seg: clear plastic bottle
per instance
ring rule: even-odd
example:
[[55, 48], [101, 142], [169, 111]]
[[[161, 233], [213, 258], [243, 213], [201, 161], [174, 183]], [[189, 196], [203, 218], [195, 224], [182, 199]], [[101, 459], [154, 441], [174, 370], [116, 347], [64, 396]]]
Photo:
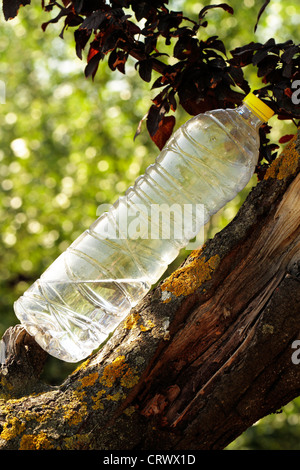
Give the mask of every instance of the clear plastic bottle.
[[[192, 118], [179, 128], [170, 139], [155, 161], [146, 171], [107, 212], [102, 215], [58, 257], [42, 275], [14, 304], [16, 315], [27, 330], [48, 353], [65, 361], [74, 362], [82, 360], [100, 345], [160, 277], [179, 252], [199, 231], [201, 227], [209, 218], [242, 190], [251, 178], [257, 163], [259, 144], [259, 126], [273, 115], [273, 111], [254, 95], [249, 93], [241, 106], [234, 109], [222, 109], [210, 111]], [[197, 216], [197, 211], [190, 211], [182, 231], [183, 208], [192, 208], [196, 205], [204, 205], [204, 219]], [[128, 230], [131, 222], [137, 230]], [[160, 227], [157, 214], [163, 218]], [[136, 215], [129, 224], [130, 214]], [[150, 212], [153, 207], [160, 212]], [[152, 231], [149, 237], [149, 221]]]

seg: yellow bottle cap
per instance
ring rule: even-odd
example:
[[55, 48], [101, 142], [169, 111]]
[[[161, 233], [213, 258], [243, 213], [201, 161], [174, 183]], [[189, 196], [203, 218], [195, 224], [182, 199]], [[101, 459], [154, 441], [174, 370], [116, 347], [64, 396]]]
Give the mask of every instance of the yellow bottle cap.
[[259, 118], [265, 122], [266, 122], [274, 115], [274, 111], [255, 95], [253, 93], [249, 93], [244, 99], [243, 101]]

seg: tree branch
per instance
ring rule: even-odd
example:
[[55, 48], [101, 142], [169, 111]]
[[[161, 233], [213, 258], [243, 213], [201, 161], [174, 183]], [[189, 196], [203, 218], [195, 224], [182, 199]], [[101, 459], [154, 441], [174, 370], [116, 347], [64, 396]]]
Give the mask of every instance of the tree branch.
[[[300, 334], [300, 284], [299, 280], [300, 250], [300, 132], [270, 167], [265, 178], [251, 192], [233, 221], [199, 250], [194, 251], [179, 269], [153, 289], [119, 326], [113, 336], [102, 349], [89, 358], [59, 387], [42, 390], [34, 373], [23, 378], [32, 384], [25, 387], [22, 397], [19, 382], [12, 379], [9, 364], [24, 360], [24, 348], [29, 340], [17, 342], [18, 326], [3, 338], [1, 357], [5, 359], [0, 372], [2, 395], [0, 403], [0, 449], [79, 449], [134, 450], [222, 449], [260, 418], [277, 410], [299, 394], [300, 367], [292, 362], [292, 343]], [[43, 353], [39, 350], [28, 362], [39, 359]], [[6, 386], [8, 378], [16, 389]]]

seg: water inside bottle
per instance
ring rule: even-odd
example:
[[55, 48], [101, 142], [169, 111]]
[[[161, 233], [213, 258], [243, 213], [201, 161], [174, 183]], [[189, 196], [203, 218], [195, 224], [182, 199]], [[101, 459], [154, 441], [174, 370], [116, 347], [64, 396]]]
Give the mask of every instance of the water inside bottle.
[[[68, 361], [76, 362], [84, 358], [103, 342], [130, 310], [149, 290], [159, 279], [184, 246], [196, 235], [209, 218], [235, 196], [248, 183], [257, 162], [259, 137], [256, 131], [234, 111], [219, 110], [193, 118], [178, 129], [157, 158], [155, 164], [149, 166], [144, 175], [140, 177], [112, 207], [107, 213], [97, 219], [44, 273], [15, 304], [15, 310], [18, 317], [41, 346], [55, 356]], [[201, 218], [192, 209], [195, 205], [202, 205]], [[185, 220], [182, 208], [190, 204], [189, 215]], [[159, 213], [150, 213], [155, 206]]]

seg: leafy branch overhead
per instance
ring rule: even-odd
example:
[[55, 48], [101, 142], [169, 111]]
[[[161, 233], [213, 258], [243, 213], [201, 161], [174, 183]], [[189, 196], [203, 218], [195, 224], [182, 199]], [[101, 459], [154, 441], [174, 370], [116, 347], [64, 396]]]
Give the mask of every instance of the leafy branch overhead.
[[[108, 3], [104, 0], [62, 0], [61, 4], [53, 0], [42, 0], [42, 7], [47, 12], [55, 12], [50, 20], [42, 24], [43, 31], [52, 23], [63, 21], [63, 26], [60, 35], [63, 39], [65, 29], [74, 28], [74, 33], [77, 55], [81, 60], [86, 49], [87, 63], [84, 76], [94, 78], [97, 72], [99, 63], [107, 57], [110, 69], [126, 74], [126, 63], [129, 57], [134, 58], [139, 75], [146, 82], [152, 82], [152, 89], [157, 89], [158, 93], [153, 99], [146, 117], [146, 127], [153, 141], [161, 149], [171, 135], [176, 121], [174, 114], [178, 104], [191, 116], [215, 108], [236, 107], [250, 90], [249, 84], [245, 78], [243, 68], [251, 64], [257, 69], [257, 76], [261, 78], [262, 86], [256, 93], [274, 110], [279, 119], [291, 120], [297, 125], [296, 120], [300, 119], [300, 109], [292, 103], [293, 83], [300, 78], [300, 45], [294, 44], [291, 40], [284, 43], [277, 43], [271, 38], [264, 44], [252, 42], [227, 52], [224, 43], [216, 36], [200, 39], [200, 33], [207, 25], [207, 16], [210, 9], [217, 8], [224, 10], [224, 14], [234, 15], [234, 10], [226, 3], [205, 6], [199, 13], [196, 19], [186, 18], [182, 11], [173, 11], [167, 8], [168, 0], [112, 0]], [[272, 162], [276, 156], [277, 145], [269, 143], [268, 135], [271, 129], [268, 124], [261, 129], [261, 150], [257, 174], [262, 177], [268, 164]], [[20, 6], [30, 4], [30, 0], [3, 0], [3, 10], [6, 21], [16, 16]], [[266, 0], [259, 12], [255, 28], [270, 0]], [[140, 132], [140, 125], [136, 134]]]

